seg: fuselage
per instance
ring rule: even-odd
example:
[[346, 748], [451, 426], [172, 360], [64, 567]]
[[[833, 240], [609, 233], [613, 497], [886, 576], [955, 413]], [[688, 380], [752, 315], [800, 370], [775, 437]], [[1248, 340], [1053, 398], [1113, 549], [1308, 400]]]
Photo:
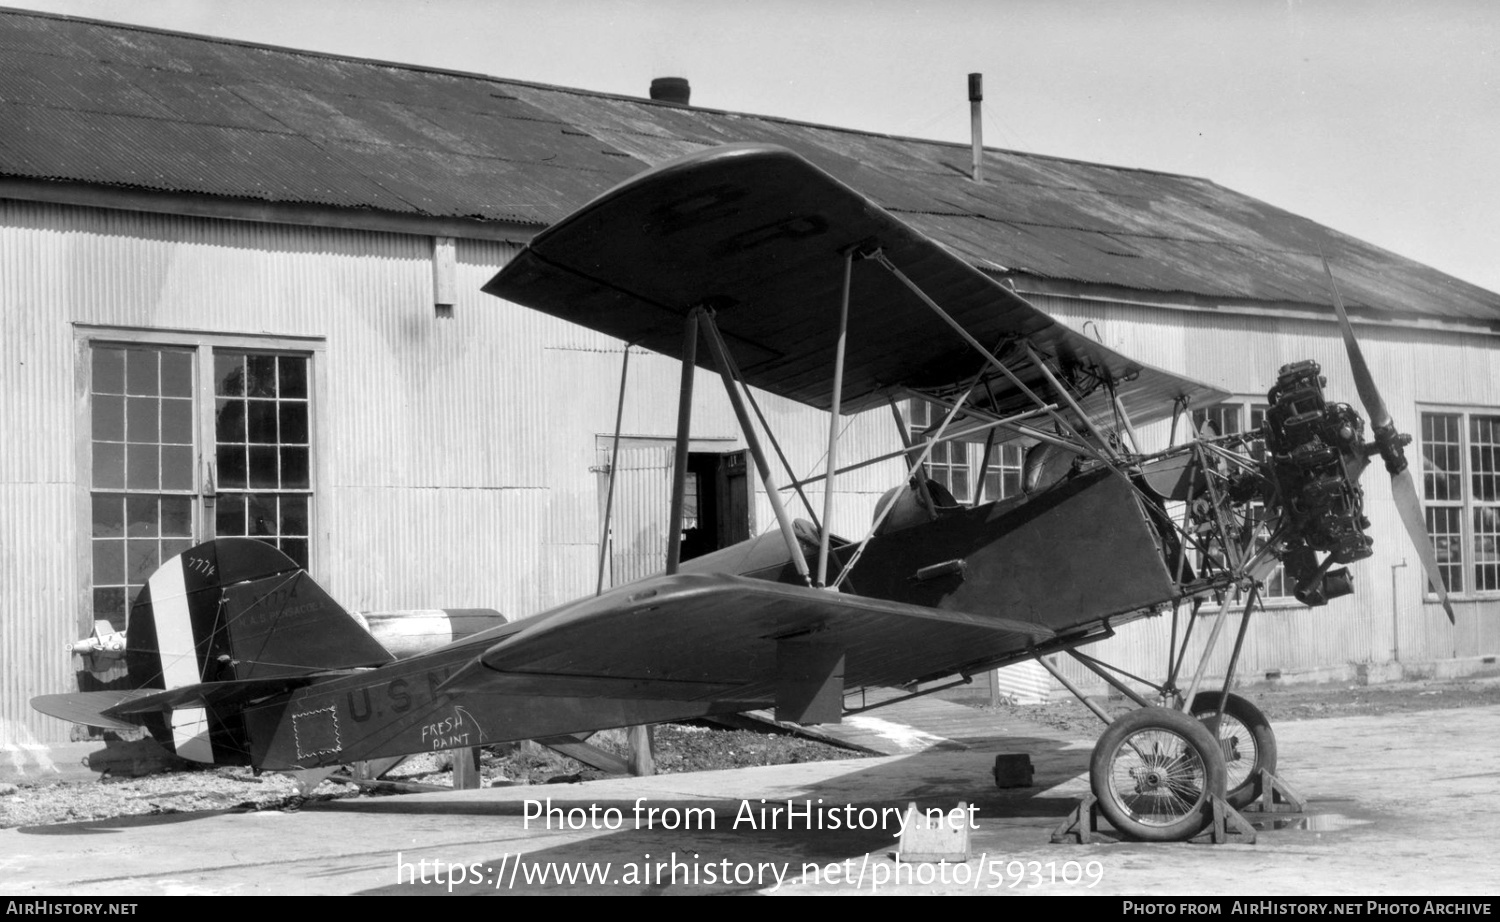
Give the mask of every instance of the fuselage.
[[[1033, 623], [1058, 634], [1082, 631], [1107, 619], [1141, 612], [1175, 597], [1162, 542], [1131, 485], [1106, 470], [1073, 477], [1033, 496], [970, 508], [939, 509], [929, 521], [874, 536], [840, 590], [855, 595], [984, 617]], [[471, 669], [478, 656], [520, 630], [575, 613], [577, 603], [474, 635], [437, 651], [374, 669], [326, 679], [244, 710], [253, 763], [267, 769], [299, 769], [395, 755], [588, 732], [607, 728], [736, 712], [772, 704], [763, 697], [720, 696], [692, 701], [528, 693], [526, 676], [509, 676], [503, 691], [452, 691], [442, 688], [460, 670]], [[791, 584], [802, 582], [779, 535], [769, 533], [681, 565], [683, 574], [725, 573]], [[955, 650], [947, 667], [954, 673], [1012, 656], [1017, 661], [1030, 655], [1024, 638], [980, 651]], [[853, 556], [854, 546], [844, 542], [834, 549], [835, 572]]]

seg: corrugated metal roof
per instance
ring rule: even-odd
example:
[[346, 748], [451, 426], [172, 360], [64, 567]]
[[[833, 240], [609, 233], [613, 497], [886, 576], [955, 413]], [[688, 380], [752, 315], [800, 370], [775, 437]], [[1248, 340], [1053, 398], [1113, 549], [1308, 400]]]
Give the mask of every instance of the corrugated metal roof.
[[1325, 305], [1329, 299], [1316, 253], [1326, 252], [1355, 311], [1500, 324], [1500, 296], [1203, 179], [991, 149], [986, 152], [985, 183], [970, 182], [968, 146], [865, 133], [768, 117], [659, 104], [644, 100], [19, 11], [0, 12], [0, 176], [440, 217], [549, 225], [627, 177], [683, 154], [737, 141], [777, 144], [796, 151], [983, 269], [1157, 293]]

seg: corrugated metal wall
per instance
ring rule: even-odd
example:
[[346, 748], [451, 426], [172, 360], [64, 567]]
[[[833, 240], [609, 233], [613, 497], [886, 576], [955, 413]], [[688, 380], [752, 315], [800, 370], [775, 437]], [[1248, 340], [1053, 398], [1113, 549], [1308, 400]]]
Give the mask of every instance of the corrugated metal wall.
[[75, 519], [73, 338], [67, 317], [58, 308], [69, 296], [60, 266], [65, 259], [56, 215], [34, 206], [8, 207], [2, 203], [4, 219], [0, 219], [0, 374], [0, 650], [5, 658], [0, 686], [0, 757], [24, 761], [25, 748], [36, 740], [55, 741], [67, 731], [59, 722], [35, 718], [26, 702], [35, 694], [72, 688], [73, 673], [63, 645], [76, 638], [76, 602], [79, 559], [73, 548], [62, 544], [57, 537], [70, 533]]
[[[810, 411], [800, 404], [776, 396], [757, 392], [756, 398], [793, 471], [800, 479], [824, 473], [829, 429], [827, 413]], [[853, 541], [862, 538], [870, 527], [880, 495], [903, 481], [906, 468], [899, 458], [866, 467], [839, 476], [831, 531]], [[845, 466], [901, 448], [890, 410], [878, 408], [843, 420], [838, 448], [838, 465]], [[790, 479], [769, 444], [765, 451], [791, 517], [813, 519], [789, 485]], [[755, 521], [762, 532], [776, 528], [774, 511], [757, 481]], [[823, 481], [806, 486], [804, 492], [819, 520], [823, 513]]]
[[611, 513], [610, 571], [606, 574], [605, 585], [618, 586], [663, 572], [670, 533], [670, 514], [662, 511], [670, 507], [674, 449], [670, 443], [621, 450], [615, 463], [615, 506]]
[[[595, 440], [613, 431], [622, 343], [482, 294], [479, 289], [517, 250], [504, 243], [458, 241], [458, 301], [449, 319], [436, 316], [429, 237], [166, 216], [0, 200], [0, 356], [5, 372], [0, 394], [0, 579], [0, 646], [7, 660], [0, 709], [0, 742], [65, 738], [66, 726], [33, 714], [31, 696], [72, 689], [75, 664], [61, 651], [87, 621], [88, 488], [78, 483], [87, 431], [77, 431], [80, 398], [76, 324], [104, 335], [116, 329], [313, 338], [319, 388], [312, 397], [319, 479], [316, 484], [313, 571], [333, 596], [352, 609], [492, 606], [512, 617], [526, 616], [594, 591], [600, 502]], [[623, 431], [630, 435], [669, 439], [675, 431], [679, 364], [659, 355], [633, 354]], [[815, 469], [826, 437], [827, 414], [758, 395], [802, 472]], [[698, 377], [693, 434], [731, 449], [744, 446], [716, 375]], [[872, 445], [893, 447], [887, 418], [851, 425], [846, 458]], [[898, 475], [868, 470], [845, 481], [857, 491], [877, 493]], [[868, 522], [869, 510], [856, 503], [839, 517], [855, 533]], [[767, 508], [757, 519], [763, 529], [774, 524]]]

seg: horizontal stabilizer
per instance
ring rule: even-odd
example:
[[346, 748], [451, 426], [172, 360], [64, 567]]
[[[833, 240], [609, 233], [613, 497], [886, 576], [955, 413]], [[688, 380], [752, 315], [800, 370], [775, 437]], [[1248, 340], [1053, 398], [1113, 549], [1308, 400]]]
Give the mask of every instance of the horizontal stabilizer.
[[132, 697], [106, 710], [107, 716], [124, 717], [190, 707], [219, 708], [242, 705], [310, 684], [318, 678], [331, 677], [348, 673], [327, 671], [296, 676], [279, 676], [266, 678], [200, 683], [161, 691], [149, 689], [132, 692]]
[[32, 698], [31, 703], [34, 709], [44, 714], [67, 722], [113, 730], [136, 730], [141, 725], [113, 716], [105, 716], [105, 712], [143, 697], [151, 697], [153, 689], [138, 690], [107, 690], [43, 695]]

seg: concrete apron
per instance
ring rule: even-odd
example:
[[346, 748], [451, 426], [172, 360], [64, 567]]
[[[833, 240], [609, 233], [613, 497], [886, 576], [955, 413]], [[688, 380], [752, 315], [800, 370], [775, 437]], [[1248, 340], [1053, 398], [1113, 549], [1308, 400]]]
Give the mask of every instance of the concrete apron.
[[[1090, 741], [1066, 741], [1049, 732], [968, 743], [971, 750], [594, 782], [310, 803], [299, 813], [206, 813], [132, 818], [0, 831], [0, 863], [9, 893], [84, 896], [168, 894], [525, 893], [1012, 893], [1334, 895], [1491, 894], [1500, 888], [1491, 832], [1500, 816], [1499, 707], [1291, 722], [1276, 726], [1283, 775], [1309, 800], [1310, 828], [1263, 829], [1256, 845], [1142, 844], [1102, 839], [1088, 846], [1049, 844], [1049, 835], [1086, 789]], [[898, 825], [892, 812], [913, 800], [923, 807], [977, 806], [972, 859], [965, 864], [913, 865], [893, 861]], [[988, 775], [996, 752], [1029, 752], [1037, 771], [1034, 788], [999, 792]], [[797, 811], [790, 831], [785, 808], [772, 826], [769, 808], [789, 804]], [[583, 873], [606, 874], [607, 883], [576, 880]]]

